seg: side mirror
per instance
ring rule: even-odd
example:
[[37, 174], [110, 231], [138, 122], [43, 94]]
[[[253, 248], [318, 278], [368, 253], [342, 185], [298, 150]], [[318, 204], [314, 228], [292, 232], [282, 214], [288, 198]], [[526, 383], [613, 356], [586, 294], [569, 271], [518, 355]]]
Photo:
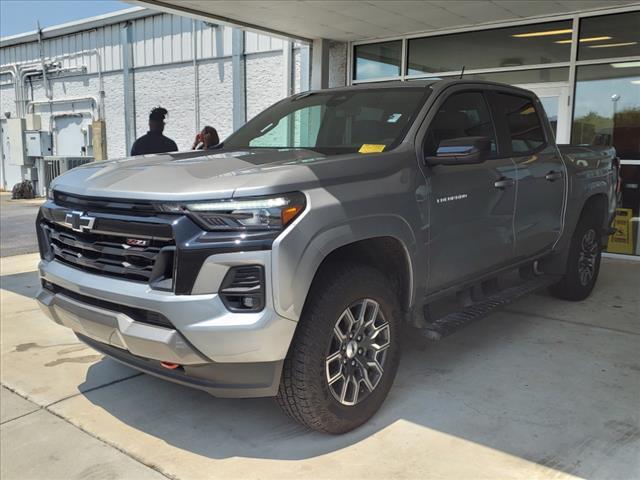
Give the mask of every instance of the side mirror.
[[437, 149], [435, 156], [427, 156], [425, 159], [426, 163], [432, 165], [458, 165], [465, 164], [480, 163], [487, 159], [491, 151], [491, 142], [489, 138], [478, 136], [472, 137], [462, 137], [447, 139], [440, 142]]

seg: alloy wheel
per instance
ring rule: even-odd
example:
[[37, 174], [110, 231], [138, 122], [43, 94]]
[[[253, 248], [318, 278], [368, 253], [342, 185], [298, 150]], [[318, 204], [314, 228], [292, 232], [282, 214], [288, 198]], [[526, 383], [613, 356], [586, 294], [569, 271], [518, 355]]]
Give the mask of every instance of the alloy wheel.
[[594, 229], [589, 229], [584, 234], [581, 240], [581, 245], [578, 262], [578, 271], [580, 282], [585, 287], [595, 277], [596, 264], [598, 253], [597, 235]]
[[362, 401], [374, 391], [383, 376], [387, 352], [391, 342], [389, 323], [386, 320], [379, 304], [375, 300], [366, 298], [355, 302], [343, 311], [335, 323], [325, 362], [326, 380], [333, 397], [343, 405], [352, 406]]

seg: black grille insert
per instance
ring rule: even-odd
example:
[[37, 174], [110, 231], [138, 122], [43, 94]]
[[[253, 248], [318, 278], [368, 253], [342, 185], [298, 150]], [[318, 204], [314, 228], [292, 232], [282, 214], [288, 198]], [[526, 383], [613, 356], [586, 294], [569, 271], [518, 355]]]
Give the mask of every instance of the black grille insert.
[[86, 271], [135, 281], [152, 282], [166, 282], [166, 278], [172, 278], [173, 268], [174, 244], [173, 240], [165, 240], [149, 239], [147, 246], [132, 246], [127, 243], [128, 237], [121, 235], [111, 235], [102, 233], [84, 232], [78, 232], [55, 223], [43, 222], [42, 227], [47, 237], [52, 255], [58, 260], [64, 263]]

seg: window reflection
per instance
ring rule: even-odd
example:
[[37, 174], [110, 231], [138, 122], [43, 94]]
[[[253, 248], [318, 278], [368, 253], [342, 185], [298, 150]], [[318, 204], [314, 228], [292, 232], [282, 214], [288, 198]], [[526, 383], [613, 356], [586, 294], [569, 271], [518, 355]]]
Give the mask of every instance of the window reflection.
[[364, 45], [359, 45], [355, 47], [355, 63], [354, 78], [357, 80], [363, 80], [399, 76], [400, 72], [402, 45], [401, 41], [394, 41]]
[[466, 70], [482, 68], [507, 67], [541, 64], [569, 61], [572, 30], [572, 21], [557, 22], [529, 25], [413, 39], [408, 40], [408, 74], [417, 74], [458, 71], [464, 66]]
[[576, 78], [575, 107], [572, 131], [572, 144], [615, 145], [619, 158], [624, 159], [640, 159], [640, 62], [625, 62], [623, 63], [611, 63], [578, 67]]
[[578, 60], [586, 60], [606, 58], [634, 56], [640, 55], [640, 12], [627, 12], [619, 14], [583, 18], [580, 23]]
[[492, 81], [514, 85], [553, 82], [567, 82], [569, 75], [569, 71], [568, 67], [551, 68], [528, 70], [523, 70], [508, 72], [500, 72], [476, 74], [465, 74], [464, 79], [472, 79]]

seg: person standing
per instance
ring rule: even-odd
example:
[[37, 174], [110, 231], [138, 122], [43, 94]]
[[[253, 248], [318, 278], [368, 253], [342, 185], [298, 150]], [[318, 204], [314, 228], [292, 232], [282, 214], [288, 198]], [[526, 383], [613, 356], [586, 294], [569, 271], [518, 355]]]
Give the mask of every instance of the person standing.
[[203, 128], [201, 132], [197, 134], [192, 146], [191, 150], [206, 150], [214, 148], [220, 144], [219, 136], [215, 128], [207, 125]]
[[165, 118], [169, 111], [162, 107], [157, 107], [151, 110], [149, 117], [149, 131], [135, 141], [131, 149], [131, 156], [170, 152], [178, 151], [178, 147], [174, 141], [162, 134], [165, 126]]

